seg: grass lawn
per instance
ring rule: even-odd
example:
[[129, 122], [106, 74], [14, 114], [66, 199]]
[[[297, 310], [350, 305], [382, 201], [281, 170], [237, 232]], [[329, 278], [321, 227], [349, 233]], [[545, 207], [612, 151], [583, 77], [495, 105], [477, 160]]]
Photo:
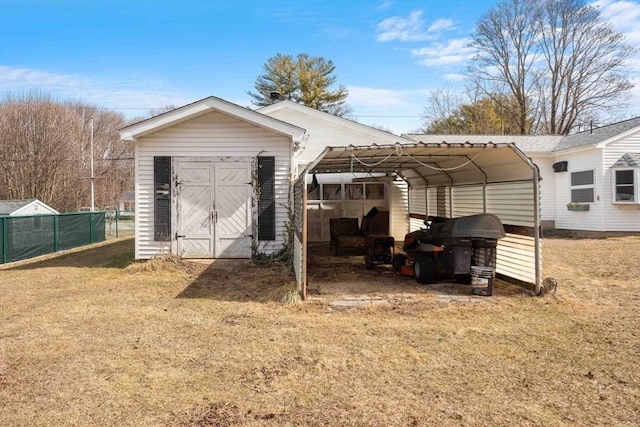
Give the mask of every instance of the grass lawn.
[[585, 426], [635, 426], [640, 425], [640, 236], [602, 239], [545, 239], [543, 243], [543, 275], [556, 277], [558, 293], [538, 298], [519, 292], [502, 293], [498, 286], [493, 297], [455, 300], [438, 299], [432, 294], [363, 307], [337, 308], [321, 295], [302, 304], [288, 305], [270, 300], [269, 295], [292, 279], [283, 265], [252, 266], [242, 262], [221, 263], [215, 270], [196, 263], [160, 263], [143, 267], [133, 263], [133, 240], [116, 240], [91, 249], [0, 269], [0, 426], [74, 425], [166, 425], [229, 426], [237, 425], [396, 426]]

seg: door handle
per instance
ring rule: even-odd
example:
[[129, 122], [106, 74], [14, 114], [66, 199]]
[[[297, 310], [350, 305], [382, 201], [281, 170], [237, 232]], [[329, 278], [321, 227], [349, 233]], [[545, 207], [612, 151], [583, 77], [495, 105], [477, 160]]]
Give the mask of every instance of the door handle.
[[213, 210], [211, 212], [211, 218], [212, 222], [217, 223], [217, 211]]

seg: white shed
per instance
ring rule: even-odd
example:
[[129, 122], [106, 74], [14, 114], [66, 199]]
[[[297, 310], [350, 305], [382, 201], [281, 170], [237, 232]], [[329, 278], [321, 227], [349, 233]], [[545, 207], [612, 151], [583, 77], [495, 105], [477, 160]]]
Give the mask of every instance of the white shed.
[[173, 254], [187, 258], [249, 258], [253, 251], [273, 252], [282, 246], [284, 228], [288, 218], [288, 205], [291, 174], [291, 159], [296, 145], [300, 143], [305, 132], [298, 127], [214, 97], [210, 97], [121, 129], [121, 140], [135, 142], [135, 217], [136, 259], [146, 259], [165, 254]]
[[28, 199], [24, 200], [0, 200], [0, 216], [19, 216], [42, 215], [59, 214], [59, 212], [37, 199]]

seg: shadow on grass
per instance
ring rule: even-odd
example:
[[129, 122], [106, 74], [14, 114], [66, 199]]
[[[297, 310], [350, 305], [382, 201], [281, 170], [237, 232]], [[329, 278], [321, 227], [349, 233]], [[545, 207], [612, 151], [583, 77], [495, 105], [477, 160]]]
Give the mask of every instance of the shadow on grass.
[[280, 262], [272, 262], [261, 265], [256, 265], [245, 259], [217, 259], [198, 273], [196, 277], [176, 298], [198, 298], [213, 299], [221, 301], [247, 302], [252, 301], [262, 302], [271, 300], [274, 294], [279, 288], [295, 283], [290, 266]]
[[62, 267], [95, 268], [125, 268], [134, 261], [134, 238], [120, 240], [104, 243], [99, 246], [85, 249], [75, 249], [69, 253], [60, 253], [47, 255], [45, 260], [21, 261], [15, 267], [7, 266], [6, 270], [29, 270], [41, 268]]

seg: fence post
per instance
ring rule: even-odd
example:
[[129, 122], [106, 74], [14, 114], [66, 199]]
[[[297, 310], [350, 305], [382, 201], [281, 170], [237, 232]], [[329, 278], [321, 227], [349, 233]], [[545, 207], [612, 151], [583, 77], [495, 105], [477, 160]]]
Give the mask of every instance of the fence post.
[[54, 253], [58, 251], [59, 244], [58, 233], [58, 215], [54, 215], [53, 218], [53, 229], [54, 247], [53, 249]]
[[119, 220], [120, 212], [121, 211], [117, 210], [115, 212], [116, 233], [116, 238], [120, 237], [119, 236], [119, 230], [118, 226]]
[[8, 230], [7, 223], [6, 219], [8, 218], [4, 217], [0, 219], [2, 227], [2, 236], [3, 234], [2, 243], [2, 264], [6, 263], [7, 257], [7, 248], [8, 234], [7, 236]]
[[92, 222], [93, 216], [93, 212], [89, 212], [89, 216], [88, 214], [89, 220], [89, 231], [90, 243], [93, 243], [93, 220]]

